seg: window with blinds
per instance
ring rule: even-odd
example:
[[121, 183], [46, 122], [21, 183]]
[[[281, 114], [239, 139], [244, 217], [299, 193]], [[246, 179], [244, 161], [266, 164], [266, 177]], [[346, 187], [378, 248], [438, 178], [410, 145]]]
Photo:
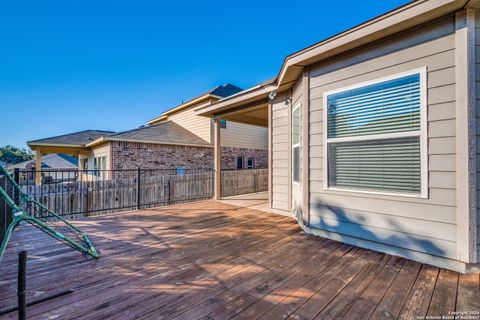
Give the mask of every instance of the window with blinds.
[[326, 143], [328, 175], [327, 179], [328, 187], [334, 187], [350, 189], [359, 189], [418, 194], [422, 193], [421, 138], [421, 129], [422, 79], [421, 74], [417, 72], [388, 80], [325, 95], [326, 99], [327, 132]]

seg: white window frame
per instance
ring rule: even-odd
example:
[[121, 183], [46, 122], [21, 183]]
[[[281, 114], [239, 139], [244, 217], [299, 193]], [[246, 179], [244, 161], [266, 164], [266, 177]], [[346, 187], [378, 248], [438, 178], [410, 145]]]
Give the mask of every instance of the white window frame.
[[[292, 111], [291, 122], [291, 130], [292, 148], [291, 152], [292, 152], [291, 156], [292, 162], [292, 183], [296, 185], [300, 186], [302, 181], [301, 162], [301, 153], [302, 147], [301, 149], [302, 134], [301, 129], [302, 123], [301, 105], [302, 106], [301, 102], [298, 102]], [[293, 114], [294, 114], [297, 109], [299, 112], [299, 139], [298, 143], [294, 144], [293, 145], [294, 130], [293, 119]], [[295, 168], [294, 157], [294, 150], [298, 147], [299, 149], [299, 164], [298, 162], [299, 170], [299, 180], [297, 181], [294, 180], [294, 172]]]
[[[390, 195], [406, 197], [423, 198], [428, 198], [428, 145], [427, 94], [427, 67], [424, 67], [388, 76], [329, 91], [323, 93], [323, 155], [323, 186], [324, 190], [340, 191], [381, 195]], [[328, 138], [328, 98], [330, 95], [379, 83], [415, 74], [419, 74], [420, 78], [420, 131], [414, 131], [367, 135], [355, 137]], [[328, 185], [328, 145], [332, 143], [366, 141], [387, 139], [400, 138], [406, 137], [419, 137], [420, 145], [421, 189], [420, 194], [414, 194], [399, 192], [388, 191], [366, 190], [343, 187], [332, 187]]]

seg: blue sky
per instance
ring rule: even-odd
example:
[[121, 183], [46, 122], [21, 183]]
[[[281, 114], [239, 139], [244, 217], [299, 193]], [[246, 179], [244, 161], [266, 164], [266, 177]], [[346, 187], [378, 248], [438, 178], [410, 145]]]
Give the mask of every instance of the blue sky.
[[25, 148], [25, 141], [87, 129], [98, 129], [118, 131], [137, 127], [166, 110], [219, 84], [232, 83], [244, 89], [277, 75], [285, 56], [312, 44], [408, 2], [396, 0], [381, 1], [377, 0], [342, 1], [340, 8], [338, 1], [235, 1], [88, 1], [16, 1], [0, 0], [0, 145], [11, 144]]

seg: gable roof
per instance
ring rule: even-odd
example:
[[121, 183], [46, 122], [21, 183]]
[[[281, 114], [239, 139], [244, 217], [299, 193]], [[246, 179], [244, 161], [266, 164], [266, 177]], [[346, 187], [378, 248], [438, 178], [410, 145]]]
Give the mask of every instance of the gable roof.
[[84, 147], [89, 143], [101, 137], [113, 134], [114, 132], [110, 131], [98, 130], [86, 130], [82, 131], [41, 139], [28, 141], [27, 144], [29, 147], [40, 146], [44, 145], [47, 146], [76, 147]]
[[102, 137], [87, 144], [87, 148], [108, 141], [119, 141], [132, 142], [157, 144], [180, 145], [206, 147], [212, 147], [212, 145], [203, 139], [177, 124], [171, 121], [167, 121], [159, 124], [148, 126], [144, 126], [139, 128], [118, 133]]
[[146, 122], [146, 125], [152, 125], [161, 121], [167, 120], [169, 115], [177, 112], [187, 108], [198, 103], [211, 99], [219, 100], [238, 93], [244, 90], [232, 84], [223, 84], [225, 85], [220, 85], [198, 96], [187, 101], [168, 110], [164, 112], [159, 116]]
[[[42, 156], [42, 161], [41, 161], [43, 169], [78, 169], [78, 159], [69, 155], [61, 154], [49, 154]], [[9, 169], [15, 168], [26, 169], [31, 165], [35, 166], [35, 159], [30, 160], [26, 161], [10, 166]]]

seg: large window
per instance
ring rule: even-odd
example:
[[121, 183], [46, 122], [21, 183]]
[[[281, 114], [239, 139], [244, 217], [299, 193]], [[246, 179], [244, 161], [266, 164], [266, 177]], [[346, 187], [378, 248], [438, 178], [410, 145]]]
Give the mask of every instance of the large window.
[[325, 130], [324, 151], [326, 155], [324, 166], [325, 170], [324, 184], [328, 188], [336, 188], [387, 193], [399, 193], [420, 196], [426, 196], [426, 133], [425, 127], [426, 102], [425, 69], [421, 69], [353, 87], [325, 93], [324, 97], [326, 126]]
[[292, 179], [294, 183], [300, 183], [301, 161], [301, 122], [300, 103], [294, 109], [292, 113]]

